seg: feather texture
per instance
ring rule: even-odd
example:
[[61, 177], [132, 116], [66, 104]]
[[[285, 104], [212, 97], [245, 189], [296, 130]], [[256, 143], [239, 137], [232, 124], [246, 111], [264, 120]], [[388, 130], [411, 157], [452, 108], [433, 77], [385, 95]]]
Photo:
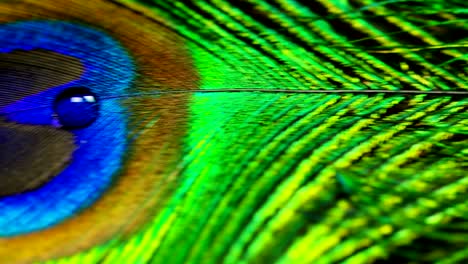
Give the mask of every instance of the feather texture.
[[[0, 197], [0, 263], [322, 263], [465, 263], [468, 259], [468, 176], [468, 118], [467, 9], [464, 1], [372, 1], [368, 0], [266, 1], [188, 1], [130, 0], [96, 1], [16, 0], [0, 2], [0, 71], [0, 108], [2, 129], [9, 127], [53, 126], [52, 101], [61, 90], [78, 85], [88, 87], [99, 96], [102, 107], [99, 118], [88, 128], [66, 131], [62, 128], [49, 128], [74, 136], [74, 153], [65, 169], [57, 175], [51, 171], [52, 180], [32, 191]], [[61, 59], [66, 78], [61, 79], [51, 73], [53, 57]], [[11, 72], [30, 72], [36, 82], [25, 81], [23, 76]], [[11, 140], [0, 128], [0, 142]], [[45, 63], [31, 63], [38, 53]], [[21, 151], [28, 151], [28, 146], [14, 145]], [[24, 166], [16, 165], [15, 170], [24, 170]]]

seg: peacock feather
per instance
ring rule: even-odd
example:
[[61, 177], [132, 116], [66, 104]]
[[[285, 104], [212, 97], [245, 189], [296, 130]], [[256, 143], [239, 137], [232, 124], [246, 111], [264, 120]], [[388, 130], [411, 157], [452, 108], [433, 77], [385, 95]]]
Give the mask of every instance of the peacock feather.
[[0, 263], [400, 263], [467, 263], [468, 259], [468, 7], [465, 0], [245, 0], [175, 1], [153, 0], [0, 0]]

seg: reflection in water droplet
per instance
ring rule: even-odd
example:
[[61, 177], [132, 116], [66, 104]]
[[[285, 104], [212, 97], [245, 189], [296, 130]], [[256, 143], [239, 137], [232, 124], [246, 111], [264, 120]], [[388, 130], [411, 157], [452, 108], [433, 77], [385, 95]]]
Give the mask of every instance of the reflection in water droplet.
[[73, 88], [69, 88], [58, 95], [54, 102], [54, 111], [59, 122], [62, 127], [72, 129], [83, 128], [88, 126], [94, 122], [98, 116], [99, 112], [99, 103], [97, 97], [88, 88], [80, 87], [75, 87]]

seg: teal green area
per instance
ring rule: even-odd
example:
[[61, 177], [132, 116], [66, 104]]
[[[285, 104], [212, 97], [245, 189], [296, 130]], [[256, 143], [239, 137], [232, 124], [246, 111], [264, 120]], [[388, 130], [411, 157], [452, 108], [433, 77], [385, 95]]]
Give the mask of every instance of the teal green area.
[[181, 3], [176, 4], [165, 1], [145, 1], [147, 7], [160, 16], [185, 39], [203, 81], [200, 87], [210, 89], [234, 88], [337, 89], [439, 90], [467, 90], [467, 68], [465, 24], [466, 8], [460, 1], [317, 1], [309, 6], [299, 1], [279, 1], [272, 3], [265, 1], [244, 1], [238, 4], [218, 0], [213, 2]]
[[[130, 263], [160, 263], [170, 259], [170, 263], [269, 263], [275, 261], [286, 263], [344, 262], [363, 263], [387, 257], [398, 258], [436, 259], [456, 264], [445, 256], [464, 257], [466, 241], [464, 218], [467, 212], [467, 205], [463, 195], [467, 191], [466, 164], [466, 140], [467, 114], [458, 111], [468, 107], [468, 99], [456, 100], [448, 96], [433, 98], [426, 96], [415, 97], [375, 95], [310, 95], [247, 93], [195, 93], [191, 98], [190, 131], [185, 139], [185, 152], [178, 164], [180, 184], [165, 208], [143, 229], [130, 239], [117, 239], [105, 245], [66, 260], [112, 263], [123, 261]], [[417, 246], [422, 241], [438, 241], [426, 243], [423, 251]], [[404, 111], [394, 110], [399, 105], [407, 105]], [[427, 250], [434, 250], [434, 254], [426, 255]]]

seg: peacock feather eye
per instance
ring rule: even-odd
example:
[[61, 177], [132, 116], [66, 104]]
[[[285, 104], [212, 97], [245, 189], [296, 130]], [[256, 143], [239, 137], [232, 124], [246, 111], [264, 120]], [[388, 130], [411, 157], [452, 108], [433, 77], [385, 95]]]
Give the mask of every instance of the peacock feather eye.
[[[62, 97], [70, 97], [69, 93], [80, 92], [82, 96], [86, 96], [86, 90], [75, 90], [74, 86], [86, 86], [102, 96], [110, 96], [121, 93], [130, 86], [135, 74], [133, 61], [125, 49], [116, 41], [106, 34], [91, 28], [69, 22], [45, 20], [15, 21], [4, 24], [0, 29], [0, 34], [3, 41], [2, 52], [6, 66], [5, 80], [2, 90], [8, 99], [2, 107], [5, 119], [20, 129], [24, 125], [36, 125], [42, 127], [54, 127], [54, 114], [64, 126], [74, 126], [78, 124], [69, 124], [70, 119], [77, 118], [66, 113], [69, 107]], [[71, 132], [74, 138], [73, 143], [65, 142], [49, 149], [52, 153], [41, 153], [41, 155], [54, 155], [55, 149], [66, 143], [69, 154], [56, 161], [36, 160], [35, 169], [27, 173], [35, 173], [42, 166], [40, 178], [36, 181], [47, 184], [24, 187], [21, 191], [2, 199], [3, 214], [0, 231], [2, 235], [18, 235], [45, 228], [57, 224], [90, 204], [106, 190], [118, 168], [116, 162], [122, 158], [126, 147], [126, 141], [120, 141], [112, 149], [103, 147], [114, 142], [111, 135], [124, 137], [126, 118], [121, 112], [123, 108], [116, 103], [102, 103], [102, 110], [112, 112], [112, 123], [98, 122], [88, 129]], [[51, 141], [55, 136], [51, 134], [38, 133], [34, 142]], [[108, 160], [102, 159], [91, 166], [87, 160], [95, 156], [103, 156], [107, 153]], [[26, 147], [30, 145], [32, 149], [24, 148], [25, 153], [38, 151], [39, 146], [23, 141]], [[14, 171], [18, 174], [26, 173], [20, 170], [28, 167], [24, 165], [20, 167], [6, 167], [6, 171]], [[101, 130], [99, 144], [92, 143], [95, 129]], [[19, 213], [26, 220], [12, 225], [10, 218], [17, 218]], [[48, 166], [65, 168], [60, 172], [56, 170], [46, 171]], [[98, 176], [91, 177], [96, 170], [103, 172]], [[16, 182], [17, 177], [11, 176], [8, 181]], [[77, 127], [90, 124], [90, 119]], [[82, 110], [78, 112], [80, 116], [87, 114]], [[105, 56], [109, 61], [98, 60]], [[49, 201], [53, 204], [44, 203], [44, 199]], [[16, 134], [8, 132], [7, 137]], [[12, 99], [8, 94], [15, 94]], [[75, 38], [82, 35], [84, 39]], [[17, 159], [24, 155], [19, 153]]]
[[406, 0], [384, 1], [360, 0], [244, 0], [240, 1], [92, 0], [0, 0], [0, 263], [194, 263], [465, 263], [468, 259], [468, 177], [468, 107], [467, 12], [465, 0]]
[[[1, 137], [0, 232], [0, 262], [5, 263], [44, 260], [72, 253], [108, 240], [125, 229], [132, 230], [149, 215], [157, 211], [155, 204], [162, 203], [171, 190], [171, 184], [160, 185], [162, 172], [181, 153], [176, 145], [184, 131], [187, 96], [151, 96], [130, 100], [136, 94], [177, 89], [195, 89], [197, 76], [186, 53], [182, 40], [172, 32], [133, 11], [107, 1], [96, 1], [90, 6], [78, 2], [35, 1], [1, 2], [0, 21], [0, 89]], [[164, 160], [155, 164], [153, 170], [161, 172], [144, 176], [141, 164], [153, 154], [158, 153], [165, 156]], [[135, 129], [143, 124], [148, 112], [159, 123], [167, 125]], [[154, 205], [142, 210], [143, 202]], [[30, 17], [32, 9], [35, 17]], [[161, 195], [153, 195], [156, 190]]]

